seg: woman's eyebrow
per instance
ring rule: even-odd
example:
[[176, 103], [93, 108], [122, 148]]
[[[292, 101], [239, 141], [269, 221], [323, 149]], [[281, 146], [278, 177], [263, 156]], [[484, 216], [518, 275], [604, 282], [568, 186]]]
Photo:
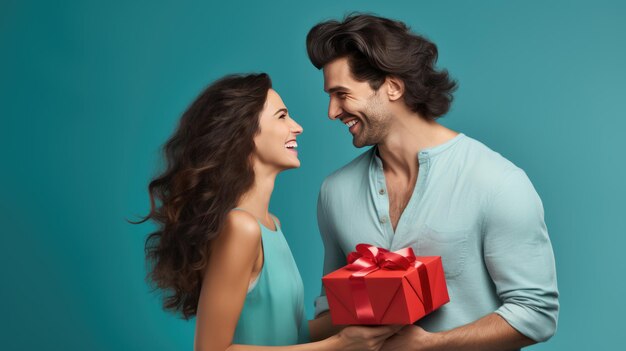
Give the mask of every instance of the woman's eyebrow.
[[277, 110], [274, 115], [276, 115], [281, 112], [289, 113], [287, 112], [289, 111], [285, 108], [280, 108], [282, 109]]

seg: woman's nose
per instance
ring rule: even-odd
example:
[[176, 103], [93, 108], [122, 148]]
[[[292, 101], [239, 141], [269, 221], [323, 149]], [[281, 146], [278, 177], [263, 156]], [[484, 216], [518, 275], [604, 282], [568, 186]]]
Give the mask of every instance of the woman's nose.
[[303, 128], [294, 120], [292, 119], [293, 124], [291, 128], [291, 132], [294, 134], [298, 135], [302, 133], [303, 132]]

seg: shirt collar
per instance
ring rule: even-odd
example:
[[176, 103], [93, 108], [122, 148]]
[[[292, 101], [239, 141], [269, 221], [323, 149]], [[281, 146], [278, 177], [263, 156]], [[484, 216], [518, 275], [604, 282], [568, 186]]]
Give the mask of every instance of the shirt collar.
[[[464, 133], [460, 133], [453, 138], [439, 145], [421, 150], [417, 154], [417, 159], [420, 164], [437, 155], [447, 150], [458, 142], [466, 137]], [[382, 169], [383, 165], [382, 160], [378, 154], [378, 145], [374, 145], [372, 148], [373, 165]]]

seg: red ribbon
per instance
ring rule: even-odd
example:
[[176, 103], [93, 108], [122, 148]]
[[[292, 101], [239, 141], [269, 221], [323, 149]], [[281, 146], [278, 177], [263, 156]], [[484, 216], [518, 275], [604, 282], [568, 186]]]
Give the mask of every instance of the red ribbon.
[[355, 252], [350, 253], [347, 258], [348, 264], [345, 269], [357, 271], [350, 276], [350, 279], [357, 318], [365, 324], [374, 324], [377, 322], [367, 291], [365, 281], [365, 276], [380, 269], [395, 270], [406, 270], [411, 267], [416, 268], [422, 289], [423, 295], [423, 303], [426, 313], [432, 312], [432, 299], [426, 266], [421, 262], [417, 260], [412, 248], [409, 247], [393, 252], [367, 244], [357, 244]]

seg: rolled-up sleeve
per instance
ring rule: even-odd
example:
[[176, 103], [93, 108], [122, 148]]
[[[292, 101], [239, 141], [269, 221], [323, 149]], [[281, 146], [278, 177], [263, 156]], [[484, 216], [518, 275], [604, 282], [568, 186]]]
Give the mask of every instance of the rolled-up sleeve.
[[[346, 259], [339, 246], [334, 231], [332, 230], [331, 219], [327, 212], [329, 207], [328, 186], [326, 180], [322, 185], [318, 198], [317, 209], [317, 215], [318, 225], [324, 248], [324, 259], [323, 274], [325, 275], [345, 265]], [[329, 309], [324, 287], [322, 286], [320, 296], [315, 299], [315, 314], [316, 318], [321, 313]]]
[[554, 255], [545, 223], [543, 206], [537, 193], [527, 176], [521, 169], [516, 169], [507, 176], [491, 195], [484, 214], [484, 257], [486, 265], [502, 304], [495, 312], [505, 319], [511, 326], [526, 336], [538, 342], [547, 341], [556, 331], [559, 310], [558, 293]]

